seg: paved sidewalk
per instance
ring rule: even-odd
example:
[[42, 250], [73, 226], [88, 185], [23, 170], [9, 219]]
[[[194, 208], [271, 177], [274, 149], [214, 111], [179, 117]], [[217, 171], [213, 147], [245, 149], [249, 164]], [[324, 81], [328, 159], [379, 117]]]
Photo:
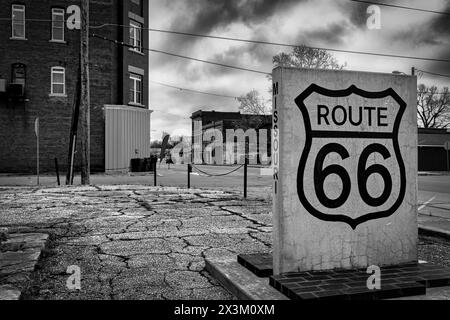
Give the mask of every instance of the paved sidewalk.
[[447, 193], [421, 192], [418, 201], [418, 219], [419, 227], [423, 233], [426, 233], [439, 236], [450, 239], [450, 205], [449, 196]]

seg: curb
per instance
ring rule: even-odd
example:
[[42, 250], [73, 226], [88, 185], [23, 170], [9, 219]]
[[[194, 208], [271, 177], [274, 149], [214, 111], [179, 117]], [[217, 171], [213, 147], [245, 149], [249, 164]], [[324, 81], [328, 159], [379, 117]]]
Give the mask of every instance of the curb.
[[1, 280], [0, 287], [0, 300], [20, 300], [22, 292], [27, 282], [25, 279], [35, 271], [36, 266], [40, 260], [43, 250], [48, 247], [49, 239], [49, 234], [43, 233], [10, 233], [6, 241], [1, 242], [0, 261], [0, 276]]
[[420, 226], [419, 227], [418, 230], [420, 235], [424, 235], [438, 237], [443, 238], [447, 240], [450, 240], [450, 231], [448, 231], [432, 227], [427, 226], [427, 227], [418, 225]]
[[449, 176], [450, 174], [450, 172], [443, 172], [437, 171], [439, 172], [418, 172], [418, 176]]
[[241, 265], [237, 261], [237, 257], [223, 257], [221, 258], [217, 258], [205, 259], [205, 269], [235, 297], [240, 300], [289, 300], [286, 296], [271, 286], [270, 286], [268, 277], [264, 278], [258, 277], [249, 270]]

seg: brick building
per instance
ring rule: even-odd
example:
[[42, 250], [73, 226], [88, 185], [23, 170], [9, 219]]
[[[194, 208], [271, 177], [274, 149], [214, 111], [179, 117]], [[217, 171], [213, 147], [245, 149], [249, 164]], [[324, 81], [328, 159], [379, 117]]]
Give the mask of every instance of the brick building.
[[[66, 170], [69, 147], [69, 137], [79, 69], [80, 35], [78, 15], [80, 0], [1, 0], [0, 8], [0, 172], [13, 172], [34, 173], [36, 169], [36, 139], [34, 131], [35, 118], [40, 117], [40, 166], [42, 171], [54, 171], [54, 157], [58, 158], [62, 171]], [[148, 28], [148, 0], [90, 0], [90, 32], [112, 39], [132, 44], [135, 48], [120, 45], [90, 36], [90, 75], [91, 171], [104, 171], [108, 155], [107, 144], [116, 149], [116, 143], [107, 135], [105, 127], [115, 128], [114, 124], [105, 124], [108, 106], [118, 106], [129, 113], [149, 110], [148, 78], [149, 66], [148, 52], [143, 49], [149, 46], [147, 34], [142, 28]], [[137, 133], [139, 141], [149, 140], [150, 122], [147, 129]], [[120, 114], [113, 118], [124, 126], [131, 120], [121, 118]], [[80, 165], [79, 152], [75, 156], [75, 169]], [[80, 150], [79, 140], [76, 148]], [[99, 28], [94, 26], [106, 25]]]
[[[235, 136], [233, 141], [226, 141], [227, 137], [227, 130], [236, 130], [241, 129], [245, 132], [250, 129], [254, 129], [256, 133], [254, 143], [257, 147], [253, 150], [255, 154], [249, 154], [250, 159], [250, 163], [260, 163], [260, 148], [265, 141], [265, 147], [261, 149], [270, 157], [271, 143], [271, 138], [272, 116], [268, 115], [241, 114], [240, 112], [227, 112], [205, 111], [199, 110], [191, 114], [192, 124], [192, 135], [195, 144], [198, 135], [195, 126], [196, 122], [201, 125], [202, 139], [201, 137], [202, 150], [205, 150], [207, 145], [211, 143], [210, 139], [204, 135], [207, 130], [212, 129], [220, 131], [223, 139], [224, 147], [224, 154], [226, 151], [226, 143], [234, 143], [234, 152], [237, 153], [237, 139]], [[251, 143], [251, 135], [247, 135], [247, 151], [252, 151], [248, 144]], [[237, 158], [237, 163], [243, 163], [242, 155]], [[203, 155], [203, 160], [209, 163], [204, 154]], [[263, 137], [263, 131], [267, 135]], [[214, 155], [214, 149], [211, 154]], [[225, 163], [228, 163], [225, 158]]]

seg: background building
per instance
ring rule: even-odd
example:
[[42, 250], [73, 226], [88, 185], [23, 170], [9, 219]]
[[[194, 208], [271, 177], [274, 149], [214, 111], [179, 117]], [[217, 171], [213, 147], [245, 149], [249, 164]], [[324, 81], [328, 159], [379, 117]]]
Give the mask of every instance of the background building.
[[[226, 139], [226, 130], [231, 129], [235, 130], [240, 129], [246, 131], [249, 129], [256, 129], [258, 142], [257, 141], [258, 150], [256, 155], [252, 155], [255, 159], [259, 159], [259, 154], [260, 138], [259, 131], [262, 129], [267, 131], [267, 154], [270, 158], [271, 142], [272, 115], [266, 115], [242, 114], [239, 112], [227, 112], [205, 111], [199, 110], [191, 114], [192, 124], [192, 136], [195, 136], [194, 122], [197, 121], [201, 122], [202, 134], [209, 129], [218, 129], [222, 134], [224, 146], [224, 154], [226, 151], [226, 146], [225, 142], [229, 143]], [[202, 150], [205, 150], [206, 146], [212, 142], [202, 138]], [[234, 150], [235, 154], [238, 151], [236, 143], [235, 142]], [[243, 162], [242, 158], [238, 158], [239, 163]], [[214, 157], [214, 150], [212, 155]]]
[[450, 129], [418, 128], [418, 171], [447, 171], [450, 166], [450, 157], [444, 147], [444, 142], [450, 142]]
[[[58, 158], [62, 170], [66, 170], [69, 147], [69, 137], [79, 69], [80, 30], [76, 28], [75, 14], [80, 1], [64, 0], [1, 0], [0, 8], [0, 172], [20, 172], [33, 173], [36, 169], [36, 141], [34, 125], [36, 117], [40, 118], [40, 166], [42, 171], [54, 171], [54, 158]], [[91, 171], [114, 169], [114, 164], [122, 167], [132, 152], [134, 157], [149, 156], [150, 120], [148, 83], [149, 55], [143, 48], [148, 47], [148, 39], [142, 29], [148, 27], [148, 0], [90, 0], [90, 33], [131, 44], [137, 48], [118, 45], [110, 41], [90, 36], [90, 71]], [[120, 132], [128, 132], [127, 126], [139, 127], [137, 131], [124, 137]], [[75, 169], [80, 165], [80, 152], [75, 154]], [[143, 113], [149, 124], [139, 121]], [[80, 150], [79, 139], [76, 148]], [[99, 28], [95, 26], [106, 25]]]
[[[270, 148], [271, 138], [270, 131], [272, 124], [272, 119], [271, 115], [248, 115], [237, 112], [226, 112], [206, 111], [198, 110], [191, 115], [192, 123], [192, 136], [194, 136], [194, 121], [201, 121], [202, 134], [209, 129], [217, 129], [221, 131], [225, 143], [226, 129], [236, 129], [241, 128], [246, 131], [249, 128], [261, 128], [268, 129], [268, 148], [270, 156]], [[430, 129], [418, 128], [418, 167], [419, 171], [448, 171], [447, 161], [450, 168], [450, 153], [447, 158], [447, 152], [444, 148], [444, 142], [450, 142], [450, 129]], [[204, 139], [202, 141], [203, 151], [210, 142]]]

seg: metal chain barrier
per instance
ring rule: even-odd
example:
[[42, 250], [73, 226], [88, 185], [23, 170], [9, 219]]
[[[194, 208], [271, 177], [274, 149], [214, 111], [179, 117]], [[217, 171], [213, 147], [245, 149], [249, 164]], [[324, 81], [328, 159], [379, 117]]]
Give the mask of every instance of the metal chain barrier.
[[245, 165], [241, 165], [238, 167], [229, 172], [221, 174], [211, 174], [204, 171], [203, 171], [194, 165], [192, 163], [192, 167], [196, 169], [199, 172], [208, 176], [208, 177], [221, 176], [225, 176], [237, 171], [238, 170], [244, 166]]

